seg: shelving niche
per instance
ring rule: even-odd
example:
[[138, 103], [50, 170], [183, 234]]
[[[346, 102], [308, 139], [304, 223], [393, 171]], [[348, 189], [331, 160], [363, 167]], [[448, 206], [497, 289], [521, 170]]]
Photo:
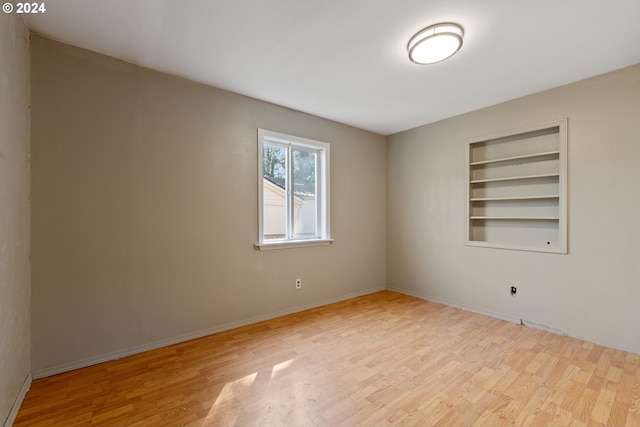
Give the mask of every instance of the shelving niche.
[[563, 119], [530, 127], [493, 135], [468, 142], [467, 150], [468, 178], [468, 193], [467, 245], [509, 249], [562, 253], [567, 253], [566, 223], [567, 219], [566, 202], [567, 120]]

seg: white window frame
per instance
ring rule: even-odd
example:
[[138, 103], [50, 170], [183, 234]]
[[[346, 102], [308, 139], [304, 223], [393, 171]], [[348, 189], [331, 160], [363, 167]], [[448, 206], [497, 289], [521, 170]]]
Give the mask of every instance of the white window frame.
[[[327, 143], [271, 131], [263, 129], [258, 129], [258, 210], [259, 214], [258, 229], [258, 242], [256, 246], [259, 250], [277, 249], [308, 246], [328, 245], [333, 242], [330, 233], [330, 206], [329, 202], [330, 186], [329, 173], [330, 145]], [[287, 185], [286, 207], [287, 215], [287, 228], [286, 237], [282, 239], [264, 239], [263, 186], [263, 148], [265, 144], [286, 147], [289, 159], [292, 148], [315, 151], [318, 156], [316, 172], [317, 193], [316, 197], [317, 209], [317, 222], [318, 232], [315, 238], [297, 238], [293, 237], [292, 202], [291, 186]], [[292, 181], [292, 169], [287, 162], [287, 183]]]

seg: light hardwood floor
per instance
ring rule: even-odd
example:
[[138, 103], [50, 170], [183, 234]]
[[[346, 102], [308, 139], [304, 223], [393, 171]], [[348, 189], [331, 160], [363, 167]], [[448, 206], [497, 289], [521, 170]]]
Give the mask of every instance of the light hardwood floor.
[[541, 426], [548, 425], [597, 426], [640, 426], [640, 356], [390, 292], [385, 291], [59, 375], [34, 381], [17, 417], [15, 426], [74, 426], [95, 425], [118, 426], [372, 426], [396, 425], [491, 426]]

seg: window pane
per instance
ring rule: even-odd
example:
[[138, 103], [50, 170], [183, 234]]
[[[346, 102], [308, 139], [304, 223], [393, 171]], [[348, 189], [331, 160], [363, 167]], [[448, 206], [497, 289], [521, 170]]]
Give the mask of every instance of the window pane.
[[316, 177], [317, 157], [317, 153], [313, 151], [293, 149], [292, 153], [293, 161], [293, 234], [295, 238], [314, 238], [318, 237], [318, 211], [316, 203], [317, 195]]
[[286, 183], [286, 148], [274, 145], [263, 144], [263, 232], [265, 240], [282, 239], [286, 237], [287, 220]]

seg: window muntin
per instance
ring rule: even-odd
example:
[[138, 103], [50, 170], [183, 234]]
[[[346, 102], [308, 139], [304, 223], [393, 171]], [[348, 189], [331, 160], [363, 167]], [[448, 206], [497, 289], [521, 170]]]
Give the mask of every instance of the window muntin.
[[329, 144], [325, 143], [259, 129], [258, 136], [259, 238], [258, 246], [262, 249], [268, 246], [278, 246], [283, 247], [302, 243], [309, 244], [330, 242], [328, 205], [329, 175]]

